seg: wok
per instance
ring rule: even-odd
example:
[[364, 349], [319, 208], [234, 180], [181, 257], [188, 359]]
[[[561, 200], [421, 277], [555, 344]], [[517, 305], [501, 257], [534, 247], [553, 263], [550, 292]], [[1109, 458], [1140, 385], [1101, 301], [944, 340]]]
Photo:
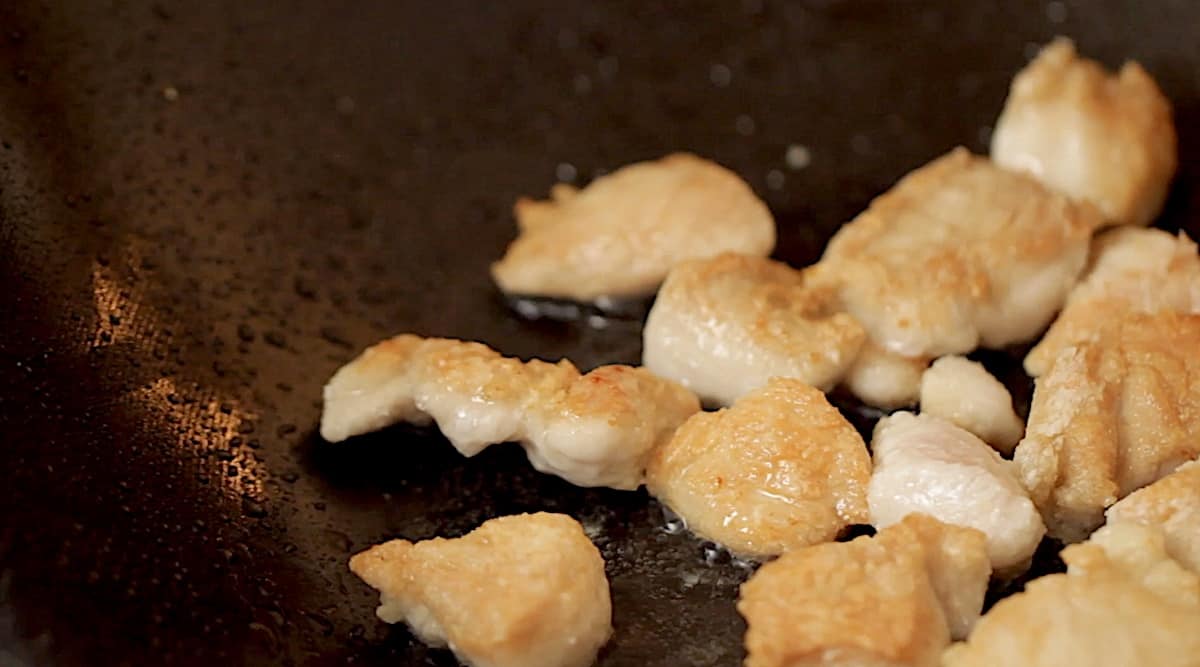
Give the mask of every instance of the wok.
[[[515, 232], [509, 208], [518, 195], [542, 195], [556, 179], [581, 183], [626, 163], [686, 148], [736, 169], [769, 204], [779, 223], [778, 257], [800, 266], [815, 261], [831, 233], [906, 172], [959, 144], [983, 152], [1012, 75], [1054, 34], [1074, 36], [1083, 52], [1113, 65], [1135, 57], [1152, 72], [1176, 107], [1183, 163], [1161, 226], [1197, 230], [1200, 141], [1200, 6], [1192, 2], [734, 2], [730, 3], [444, 2], [9, 2], [0, 6], [0, 596], [0, 665], [256, 664], [455, 664], [452, 657], [374, 620], [375, 594], [346, 570], [348, 555], [387, 538], [461, 534], [491, 516], [534, 510], [566, 511], [584, 522], [608, 561], [616, 635], [599, 660], [605, 666], [738, 665], [744, 626], [732, 603], [749, 570], [688, 534], [668, 530], [659, 506], [642, 493], [581, 489], [533, 471], [515, 445], [464, 460], [434, 432], [400, 427], [334, 446], [315, 435], [323, 381], [362, 347], [399, 331], [479, 340], [517, 357], [571, 358], [581, 367], [640, 360], [640, 322], [616, 317], [605, 326], [517, 317], [493, 288], [486, 270]], [[1027, 405], [1029, 385], [1010, 350], [981, 355]], [[863, 429], [873, 415], [838, 399]], [[1050, 544], [1035, 571], [1056, 569]]]

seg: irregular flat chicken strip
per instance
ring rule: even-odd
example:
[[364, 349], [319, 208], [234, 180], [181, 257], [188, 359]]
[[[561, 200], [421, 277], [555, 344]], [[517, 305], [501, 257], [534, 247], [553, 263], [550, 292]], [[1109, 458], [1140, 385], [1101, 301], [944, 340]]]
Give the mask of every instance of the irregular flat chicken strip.
[[658, 294], [644, 329], [644, 366], [658, 375], [678, 381], [708, 402], [726, 406], [747, 392], [765, 385], [771, 376], [793, 377], [826, 391], [832, 388], [854, 360], [866, 336], [861, 326], [850, 316], [836, 311], [836, 292], [810, 277], [813, 273], [797, 271], [780, 262], [754, 256], [726, 253], [710, 259], [682, 262], [671, 271]]
[[950, 638], [965, 636], [980, 613], [989, 575], [983, 535], [972, 529], [946, 525], [924, 515], [911, 515], [900, 523], [885, 529], [874, 537], [860, 537], [848, 543], [823, 544], [792, 551], [761, 567], [741, 588], [738, 610], [747, 620], [745, 667], [813, 667], [823, 665], [883, 667], [935, 667]]
[[968, 352], [981, 344], [996, 347], [1033, 338], [1057, 312], [1086, 262], [1089, 239], [1102, 220], [1095, 209], [1050, 191], [1028, 176], [1004, 170], [959, 148], [904, 177], [832, 238], [820, 263], [837, 285], [845, 310], [863, 324], [873, 342], [888, 352], [910, 358], [931, 357]]
[[504, 292], [592, 301], [608, 297], [651, 295], [674, 265], [686, 260], [710, 257], [728, 251], [763, 256], [769, 255], [775, 244], [775, 223], [768, 209], [739, 176], [715, 163], [680, 152], [655, 161], [633, 164], [597, 179], [582, 191], [567, 187], [556, 187], [550, 201], [519, 200], [514, 208], [520, 233], [503, 258], [492, 266], [492, 276]]
[[1066, 346], [1095, 338], [1097, 331], [1127, 313], [1154, 313], [1164, 309], [1184, 313], [1200, 313], [1200, 257], [1195, 243], [1182, 232], [1177, 237], [1161, 230], [1123, 227], [1100, 234], [1093, 242], [1090, 265], [1081, 281], [1072, 291], [1063, 310], [1042, 340], [1027, 356], [1024, 363], [1027, 372], [1034, 377], [1044, 374]]
[[1048, 44], [1033, 62], [1016, 76], [992, 137], [991, 156], [1001, 166], [1031, 173], [1045, 184], [1072, 197], [1096, 204], [1108, 220], [1120, 224], [1146, 225], [1160, 213], [1178, 161], [1177, 142], [1170, 103], [1147, 72], [1135, 62], [1127, 62], [1114, 77], [1095, 61], [1078, 57], [1073, 42], [1061, 37]]
[[1001, 600], [980, 620], [966, 642], [952, 647], [943, 656], [944, 667], [1062, 667], [1066, 665], [1086, 665], [1090, 667], [1195, 667], [1200, 661], [1200, 579], [1166, 555], [1161, 533], [1152, 528], [1127, 524], [1102, 528], [1087, 543], [1070, 546], [1061, 553], [1068, 566], [1068, 573], [1048, 575], [1029, 582], [1024, 591]]
[[375, 345], [333, 375], [324, 390], [325, 405], [321, 423], [322, 438], [334, 442], [401, 422], [428, 424], [432, 418], [455, 448], [469, 457], [491, 444], [512, 441], [523, 443], [532, 464], [540, 471], [554, 474], [580, 486], [607, 486], [620, 489], [635, 489], [642, 483], [644, 467], [652, 449], [671, 435], [677, 426], [699, 409], [698, 399], [681, 385], [657, 377], [643, 369], [624, 366], [603, 366], [583, 375], [566, 359], [555, 364], [507, 358], [479, 343], [402, 335]]
[[1024, 424], [1014, 411], [1011, 395], [1003, 384], [988, 372], [982, 364], [959, 356], [947, 356], [936, 360], [921, 378], [920, 401], [921, 412], [943, 418], [974, 434], [1000, 452], [1010, 455], [1023, 434]]
[[1051, 535], [1066, 541], [1080, 541], [1103, 522], [1103, 511], [1119, 499], [1167, 474], [1200, 453], [1200, 316], [1163, 311], [1154, 315], [1130, 314], [1096, 330], [1091, 341], [1065, 347], [1047, 373], [1037, 380], [1026, 435], [1015, 451], [1014, 460], [1021, 472], [1022, 480], [1041, 511]]
[[923, 374], [929, 365], [929, 359], [904, 357], [887, 351], [871, 341], [867, 341], [852, 364], [842, 382], [851, 393], [866, 404], [885, 409], [892, 409], [914, 405], [918, 401]]
[[350, 559], [350, 569], [381, 594], [377, 617], [388, 623], [406, 622], [420, 640], [434, 647], [448, 646], [461, 661], [471, 667], [588, 667], [611, 634], [611, 602], [603, 558], [575, 519], [561, 514], [536, 513], [492, 519], [457, 540], [437, 538], [416, 543], [398, 539], [370, 548]]
[[649, 492], [684, 519], [694, 533], [721, 543], [742, 556], [761, 557], [775, 555], [797, 547], [833, 540], [847, 525], [867, 520], [866, 489], [870, 474], [870, 459], [861, 437], [820, 391], [793, 378], [772, 378], [766, 386], [746, 394], [730, 407], [714, 413], [698, 413], [686, 421], [669, 441], [654, 452], [648, 465], [646, 482]]
[[1172, 473], [1122, 499], [1107, 510], [1106, 515], [1108, 525], [1131, 523], [1157, 527], [1163, 531], [1167, 553], [1177, 561], [1200, 575], [1200, 461], [1194, 461], [1180, 466]]
[[872, 442], [874, 469], [869, 486], [868, 499], [872, 524], [878, 529], [890, 526], [915, 513], [927, 514], [943, 522], [977, 529], [985, 534], [992, 569], [1005, 576], [1014, 575], [1025, 569], [1045, 532], [1043, 521], [1019, 480], [1014, 466], [969, 432], [939, 417], [899, 412], [880, 420], [876, 426]]

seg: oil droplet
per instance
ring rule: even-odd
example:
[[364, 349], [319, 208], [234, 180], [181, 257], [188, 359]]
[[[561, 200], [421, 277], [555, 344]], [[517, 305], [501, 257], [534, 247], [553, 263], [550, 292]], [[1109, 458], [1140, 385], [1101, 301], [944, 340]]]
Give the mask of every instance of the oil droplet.
[[788, 167], [793, 170], [800, 170], [805, 168], [811, 164], [811, 152], [806, 146], [799, 144], [790, 144], [785, 154], [785, 161]]
[[735, 120], [735, 129], [737, 133], [743, 136], [750, 136], [754, 134], [756, 130], [756, 124], [753, 118], [746, 114], [740, 114]]
[[726, 65], [718, 63], [711, 66], [709, 72], [709, 78], [711, 83], [718, 87], [726, 87], [731, 84], [732, 76], [732, 70]]
[[732, 562], [732, 556], [729, 551], [722, 546], [715, 543], [705, 541], [701, 546], [701, 552], [704, 562], [709, 565], [723, 565]]

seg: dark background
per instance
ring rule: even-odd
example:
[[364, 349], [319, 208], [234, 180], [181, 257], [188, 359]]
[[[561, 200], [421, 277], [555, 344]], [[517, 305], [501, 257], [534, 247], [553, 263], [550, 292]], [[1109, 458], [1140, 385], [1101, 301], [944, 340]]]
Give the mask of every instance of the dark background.
[[[462, 460], [440, 437], [400, 427], [335, 447], [314, 435], [324, 379], [365, 345], [400, 331], [483, 340], [510, 355], [572, 358], [582, 367], [640, 359], [639, 325], [617, 322], [607, 329], [520, 320], [504, 307], [486, 273], [515, 231], [508, 209], [518, 195], [543, 194], [558, 176], [584, 183], [602, 171], [678, 149], [694, 150], [738, 170], [768, 202], [780, 222], [778, 256], [799, 265], [815, 260], [831, 232], [904, 173], [960, 143], [982, 152], [1012, 75], [1053, 34], [1073, 35], [1084, 51], [1114, 66], [1128, 56], [1144, 62], [1176, 105], [1183, 163], [1164, 226], [1195, 220], [1200, 149], [1200, 7], [1193, 2], [818, 2], [794, 3], [372, 2], [7, 2], [0, 13], [0, 664], [454, 664], [448, 653], [426, 649], [374, 620], [375, 594], [346, 571], [347, 556], [385, 538], [461, 534], [489, 516], [541, 508], [580, 517], [609, 560], [617, 632], [602, 665], [736, 665], [744, 626], [732, 606], [745, 570], [717, 555], [710, 565], [698, 540], [664, 531], [661, 510], [643, 494], [579, 489], [532, 471], [514, 445]], [[783, 157], [792, 143], [810, 150], [811, 165], [790, 170]]]

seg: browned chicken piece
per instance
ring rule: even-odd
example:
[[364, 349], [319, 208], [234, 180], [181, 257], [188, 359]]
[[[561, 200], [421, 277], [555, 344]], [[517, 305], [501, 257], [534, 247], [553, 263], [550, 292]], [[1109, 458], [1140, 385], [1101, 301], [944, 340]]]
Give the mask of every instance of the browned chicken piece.
[[1157, 529], [1131, 524], [1103, 527], [1087, 543], [1070, 546], [1061, 553], [1068, 566], [1067, 573], [1044, 576], [1028, 583], [1023, 592], [1002, 599], [980, 620], [966, 642], [952, 646], [943, 656], [943, 667], [1058, 667], [1081, 665], [1092, 667], [1195, 667], [1200, 661], [1200, 577], [1180, 566], [1165, 553], [1162, 535]]
[[889, 352], [872, 341], [866, 341], [841, 383], [857, 398], [868, 405], [889, 410], [914, 405], [919, 399], [922, 376], [930, 364], [928, 358], [910, 358]]
[[1166, 551], [1173, 559], [1200, 575], [1200, 460], [1182, 465], [1169, 475], [1125, 497], [1107, 510], [1106, 515], [1108, 525], [1131, 523], [1156, 527], [1163, 531]]
[[615, 297], [632, 297], [652, 294], [673, 266], [685, 260], [711, 257], [729, 251], [761, 256], [769, 255], [775, 244], [775, 225], [768, 208], [738, 175], [713, 162], [680, 152], [654, 161], [633, 164], [601, 177], [582, 190], [557, 186], [550, 201], [518, 200], [514, 210], [520, 232], [502, 259], [492, 265], [492, 275], [501, 289], [508, 293], [557, 297], [589, 302]]
[[1127, 62], [1115, 76], [1096, 62], [1078, 56], [1071, 40], [1059, 37], [1045, 47], [1035, 60], [1015, 77], [1005, 106], [992, 135], [991, 154], [998, 165], [1030, 173], [1049, 186], [1074, 198], [1095, 203], [1109, 221], [1120, 224], [1146, 225], [1160, 213], [1171, 181], [1177, 167], [1177, 141], [1170, 103], [1147, 72], [1136, 62]]
[[1097, 236], [1092, 245], [1092, 258], [1083, 279], [1072, 291], [1063, 310], [1042, 340], [1027, 356], [1024, 363], [1027, 372], [1034, 377], [1044, 374], [1066, 346], [1094, 338], [1097, 330], [1128, 313], [1154, 313], [1164, 309], [1184, 313], [1200, 313], [1200, 255], [1194, 242], [1183, 233], [1176, 236], [1160, 230], [1124, 227], [1111, 230]]
[[808, 667], [823, 666], [890, 667], [937, 667], [941, 653], [953, 637], [965, 636], [980, 612], [989, 575], [984, 536], [974, 529], [946, 525], [924, 515], [910, 515], [904, 521], [881, 531], [874, 537], [860, 537], [848, 543], [821, 544], [792, 551], [761, 567], [742, 587], [737, 609], [747, 620], [745, 667]]
[[377, 616], [387, 623], [405, 622], [420, 640], [434, 647], [448, 646], [461, 661], [471, 667], [588, 667], [611, 635], [611, 602], [603, 559], [578, 522], [566, 515], [541, 513], [502, 517], [488, 521], [460, 539], [437, 538], [416, 543], [395, 539], [353, 556], [349, 569], [381, 593]]
[[1010, 455], [1023, 434], [1024, 424], [1014, 410], [1011, 396], [1007, 388], [979, 363], [960, 356], [946, 356], [935, 361], [921, 378], [920, 404], [921, 413], [938, 416], [972, 433], [1002, 453]]
[[1065, 347], [1047, 373], [1037, 380], [1026, 434], [1013, 456], [1025, 484], [1044, 517], [1050, 535], [1066, 541], [1080, 541], [1102, 523], [1104, 510], [1122, 497], [1172, 472], [1177, 466], [1200, 455], [1200, 354], [1200, 316], [1164, 311], [1154, 315], [1128, 315], [1096, 330], [1092, 341]]
[[684, 420], [700, 409], [698, 399], [684, 387], [639, 368], [615, 365], [601, 367], [583, 375], [566, 359], [554, 364], [536, 360], [525, 362], [504, 356], [479, 343], [404, 334], [377, 344], [337, 371], [325, 387], [321, 435], [331, 443], [401, 422], [424, 424], [435, 421], [448, 440], [463, 454], [471, 457], [493, 443], [520, 441], [537, 470], [559, 476], [577, 485], [635, 489], [642, 484], [646, 462], [653, 448], [667, 439]]
[[726, 253], [711, 259], [682, 262], [671, 271], [658, 294], [644, 329], [644, 365], [662, 377], [676, 380], [712, 404], [727, 405], [748, 392], [764, 385], [771, 376], [793, 377], [826, 391], [832, 388], [855, 359], [866, 335], [861, 327], [851, 316], [836, 311], [836, 291], [821, 283], [813, 270], [797, 271], [780, 262], [754, 256]]
[[844, 309], [864, 325], [872, 342], [890, 353], [913, 359], [968, 352], [980, 345], [995, 347], [1031, 339], [1049, 323], [1085, 265], [1090, 235], [1103, 221], [1095, 208], [1050, 191], [1029, 176], [1002, 169], [960, 148], [907, 175], [834, 236], [821, 259], [823, 269], [838, 285]]
[[819, 390], [792, 378], [773, 378], [763, 387], [746, 394], [730, 407], [714, 413], [698, 413], [686, 421], [668, 442], [653, 452], [647, 471], [648, 491], [684, 519], [694, 533], [722, 544], [734, 552], [749, 557], [773, 556], [798, 547], [834, 539], [847, 525], [867, 521], [866, 490], [870, 475], [870, 458], [861, 437]]

